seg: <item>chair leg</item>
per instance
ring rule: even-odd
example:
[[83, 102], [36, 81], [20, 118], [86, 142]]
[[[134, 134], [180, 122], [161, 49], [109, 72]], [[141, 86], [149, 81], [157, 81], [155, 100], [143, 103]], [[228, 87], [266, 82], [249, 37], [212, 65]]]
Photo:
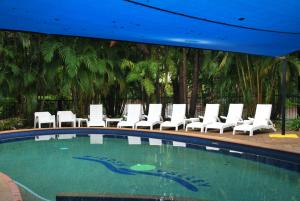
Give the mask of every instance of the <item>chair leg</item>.
[[178, 126], [177, 127], [176, 125], [175, 130], [178, 131]]
[[220, 129], [220, 134], [223, 134], [223, 128]]
[[236, 132], [234, 128], [233, 130], [233, 135], [235, 135], [235, 131]]
[[253, 130], [250, 130], [249, 132], [249, 136], [253, 136]]
[[37, 127], [41, 128], [41, 123], [39, 121], [38, 125], [40, 125]]
[[150, 126], [150, 130], [153, 130], [153, 126]]
[[162, 126], [160, 126], [160, 131], [162, 131]]
[[204, 127], [201, 127], [201, 128], [200, 132], [203, 133], [204, 131]]

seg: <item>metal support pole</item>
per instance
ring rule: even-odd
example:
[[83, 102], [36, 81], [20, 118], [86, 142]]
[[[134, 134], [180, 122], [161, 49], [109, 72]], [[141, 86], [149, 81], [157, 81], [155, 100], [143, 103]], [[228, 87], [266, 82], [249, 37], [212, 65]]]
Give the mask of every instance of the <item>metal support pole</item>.
[[286, 124], [285, 117], [285, 111], [286, 95], [286, 59], [283, 60], [282, 69], [282, 74], [281, 91], [281, 116], [282, 120], [281, 125], [281, 134], [284, 135], [285, 135], [285, 122]]

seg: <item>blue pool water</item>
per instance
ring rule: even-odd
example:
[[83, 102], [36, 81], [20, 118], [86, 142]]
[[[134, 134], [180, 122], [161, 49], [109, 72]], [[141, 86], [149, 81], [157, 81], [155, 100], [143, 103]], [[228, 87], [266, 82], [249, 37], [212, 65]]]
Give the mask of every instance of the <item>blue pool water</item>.
[[[277, 201], [300, 200], [300, 173], [238, 157], [221, 154], [216, 151], [178, 147], [167, 144], [160, 146], [150, 146], [146, 141], [139, 145], [128, 145], [127, 139], [113, 138], [104, 138], [104, 144], [90, 144], [89, 138], [81, 137], [70, 140], [54, 140], [37, 142], [30, 140], [0, 144], [0, 171], [10, 176], [21, 185], [40, 196], [46, 200], [55, 200], [55, 195], [59, 192], [97, 192], [123, 194], [148, 195], [154, 195], [170, 197], [178, 197], [225, 201], [261, 201], [268, 200]], [[143, 166], [152, 168], [146, 170], [131, 168]]]

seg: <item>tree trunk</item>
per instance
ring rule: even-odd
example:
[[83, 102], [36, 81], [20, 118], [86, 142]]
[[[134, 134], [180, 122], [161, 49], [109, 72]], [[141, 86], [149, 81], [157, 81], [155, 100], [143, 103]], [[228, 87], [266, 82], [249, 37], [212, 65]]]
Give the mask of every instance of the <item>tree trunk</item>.
[[178, 76], [180, 75], [177, 75], [176, 78], [171, 80], [172, 81], [173, 95], [173, 103], [180, 103], [179, 92], [180, 91], [179, 87], [179, 83]]
[[182, 50], [182, 64], [179, 69], [179, 102], [182, 103], [186, 103], [187, 101], [187, 50], [188, 49], [184, 48]]
[[157, 71], [157, 73], [155, 81], [155, 99], [156, 103], [160, 103], [161, 101], [161, 92], [160, 94], [161, 89], [159, 81], [160, 75], [160, 68], [158, 68]]
[[190, 117], [194, 117], [196, 110], [196, 105], [198, 97], [199, 81], [200, 65], [199, 58], [200, 50], [197, 49], [195, 52], [194, 61], [194, 65], [192, 79], [192, 89], [190, 101], [189, 116]]

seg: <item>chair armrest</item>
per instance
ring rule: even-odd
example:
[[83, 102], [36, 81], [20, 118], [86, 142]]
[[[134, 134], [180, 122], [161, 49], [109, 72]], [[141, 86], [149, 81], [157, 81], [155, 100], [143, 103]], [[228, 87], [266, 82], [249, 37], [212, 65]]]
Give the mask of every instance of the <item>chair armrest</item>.
[[237, 125], [245, 123], [244, 122], [244, 120], [238, 120], [237, 123]]
[[146, 115], [142, 115], [142, 119], [147, 119], [149, 117]]
[[166, 117], [171, 119], [172, 118], [171, 115], [166, 115], [168, 116]]
[[220, 116], [221, 119], [227, 119], [227, 117], [225, 116]]
[[245, 120], [244, 119], [243, 124], [249, 124], [249, 125], [253, 123], [253, 121], [251, 120]]
[[249, 120], [254, 121], [254, 118], [248, 117]]
[[200, 119], [204, 119], [204, 117], [203, 116], [199, 116]]

